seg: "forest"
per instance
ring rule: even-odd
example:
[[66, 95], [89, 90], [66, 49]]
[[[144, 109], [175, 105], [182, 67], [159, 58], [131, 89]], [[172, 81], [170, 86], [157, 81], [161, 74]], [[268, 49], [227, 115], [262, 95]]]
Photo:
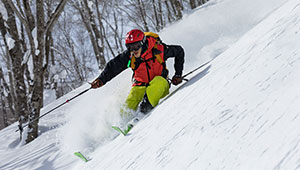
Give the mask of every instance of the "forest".
[[[0, 0], [0, 80], [0, 130], [15, 122], [20, 126], [40, 116], [40, 110], [44, 105], [49, 92], [53, 93], [56, 99], [89, 81], [99, 74], [109, 60], [125, 50], [124, 39], [127, 32], [133, 28], [137, 28], [144, 31], [159, 32], [168, 25], [179, 20], [192, 10], [206, 3], [209, 0], [112, 0], [108, 1], [104, 0]], [[26, 142], [28, 143], [34, 140], [38, 135], [38, 120], [30, 124], [29, 123]]]

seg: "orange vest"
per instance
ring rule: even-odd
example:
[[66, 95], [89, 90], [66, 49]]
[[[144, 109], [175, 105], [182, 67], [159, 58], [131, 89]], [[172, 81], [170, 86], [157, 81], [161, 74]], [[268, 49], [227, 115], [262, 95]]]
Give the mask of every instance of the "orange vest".
[[[156, 44], [156, 40], [155, 39], [151, 37], [147, 37], [148, 43], [148, 47], [147, 49], [141, 56], [142, 61], [140, 65], [135, 69], [133, 69], [134, 73], [133, 80], [134, 78], [134, 82], [133, 86], [140, 85], [148, 85], [151, 80], [156, 76], [161, 76], [165, 65], [161, 64], [164, 63], [164, 55], [163, 57], [164, 46], [160, 44]], [[161, 60], [163, 60], [159, 62], [155, 56], [154, 57], [153, 50], [154, 46], [156, 46], [157, 51], [161, 53], [155, 55], [160, 55]], [[134, 64], [134, 61], [131, 61], [131, 65]]]

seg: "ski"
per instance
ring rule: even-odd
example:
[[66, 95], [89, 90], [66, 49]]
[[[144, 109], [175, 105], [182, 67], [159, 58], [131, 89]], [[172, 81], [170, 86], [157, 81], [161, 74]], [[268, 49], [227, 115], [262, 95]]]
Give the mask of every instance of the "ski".
[[75, 152], [74, 155], [78, 157], [85, 162], [89, 162], [87, 161], [92, 160], [90, 159], [85, 156], [80, 152]]
[[133, 125], [132, 124], [128, 124], [127, 127], [127, 129], [123, 130], [119, 127], [115, 126], [112, 126], [113, 129], [122, 134], [125, 136], [126, 136], [133, 127]]

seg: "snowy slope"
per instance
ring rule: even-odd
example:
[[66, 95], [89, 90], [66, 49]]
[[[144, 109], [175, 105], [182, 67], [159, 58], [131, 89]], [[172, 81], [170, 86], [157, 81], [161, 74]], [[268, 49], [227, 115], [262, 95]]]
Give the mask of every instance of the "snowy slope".
[[[188, 82], [173, 95], [156, 108], [151, 115], [137, 125], [127, 137], [120, 136], [112, 140], [116, 135], [108, 126], [120, 121], [118, 112], [130, 88], [130, 71], [125, 72], [103, 88], [88, 93], [41, 120], [41, 135], [37, 140], [25, 146], [18, 142], [18, 134], [14, 133], [16, 124], [0, 131], [0, 169], [41, 169], [45, 170], [58, 169], [200, 169], [300, 169], [300, 161], [299, 144], [300, 140], [299, 123], [300, 108], [298, 104], [300, 99], [300, 78], [299, 80], [300, 52], [299, 34], [300, 28], [300, 3], [296, 0], [266, 0], [262, 3], [258, 0], [249, 2], [245, 0], [220, 0], [211, 2], [187, 16], [181, 21], [167, 28], [162, 32], [162, 36], [166, 43], [182, 44], [187, 52], [185, 71], [190, 70], [203, 61], [215, 57], [210, 66], [201, 70]], [[43, 108], [44, 112], [89, 87], [85, 85], [60, 99]], [[84, 151], [93, 159], [85, 164], [71, 154], [78, 150]], [[207, 54], [207, 59], [201, 56]], [[182, 36], [178, 39], [179, 32]]]
[[[78, 165], [77, 169], [208, 169], [251, 169], [255, 170], [278, 169], [300, 169], [300, 133], [299, 129], [300, 125], [300, 81], [299, 77], [300, 57], [300, 2], [296, 0], [291, 0], [250, 31], [228, 50], [213, 61], [207, 73], [203, 72], [196, 76], [194, 81], [188, 83], [178, 92], [157, 108], [147, 119], [136, 126], [129, 137], [120, 137], [105, 146], [98, 149], [93, 156], [97, 160], [91, 162], [87, 165]], [[106, 156], [111, 154], [116, 156]]]

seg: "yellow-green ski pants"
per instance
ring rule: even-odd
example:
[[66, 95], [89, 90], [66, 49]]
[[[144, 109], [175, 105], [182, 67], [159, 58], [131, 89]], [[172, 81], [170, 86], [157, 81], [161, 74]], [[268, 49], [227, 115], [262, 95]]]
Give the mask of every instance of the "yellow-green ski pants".
[[136, 110], [139, 104], [142, 100], [146, 92], [149, 101], [152, 106], [155, 107], [159, 102], [159, 100], [169, 94], [169, 84], [167, 80], [161, 76], [155, 76], [150, 82], [148, 86], [133, 86], [127, 98], [125, 103], [126, 103], [127, 108], [134, 110]]

